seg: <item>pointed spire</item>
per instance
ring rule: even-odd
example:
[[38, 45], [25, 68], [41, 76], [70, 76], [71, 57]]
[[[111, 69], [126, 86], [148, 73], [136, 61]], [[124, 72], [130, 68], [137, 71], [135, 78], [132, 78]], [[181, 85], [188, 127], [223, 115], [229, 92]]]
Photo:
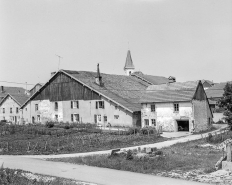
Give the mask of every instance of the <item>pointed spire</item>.
[[129, 69], [135, 69], [131, 56], [130, 50], [128, 50], [127, 55], [126, 61], [125, 65], [124, 70]]

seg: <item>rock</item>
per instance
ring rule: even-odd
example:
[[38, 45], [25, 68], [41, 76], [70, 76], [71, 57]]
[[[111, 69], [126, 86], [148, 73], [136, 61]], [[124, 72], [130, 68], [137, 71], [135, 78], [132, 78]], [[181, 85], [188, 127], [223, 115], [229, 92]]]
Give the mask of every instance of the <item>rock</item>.
[[156, 155], [163, 155], [163, 152], [160, 150], [156, 151], [153, 153]]
[[138, 159], [142, 159], [150, 157], [149, 156], [149, 155], [145, 153], [139, 153], [134, 156], [138, 158]]
[[149, 154], [153, 153], [152, 152], [151, 148], [149, 147], [146, 148], [146, 153]]

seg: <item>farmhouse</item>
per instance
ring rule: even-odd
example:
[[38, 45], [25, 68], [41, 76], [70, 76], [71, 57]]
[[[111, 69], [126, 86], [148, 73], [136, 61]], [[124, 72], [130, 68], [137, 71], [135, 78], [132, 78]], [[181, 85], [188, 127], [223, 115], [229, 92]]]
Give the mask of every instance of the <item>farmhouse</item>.
[[5, 120], [9, 122], [11, 122], [17, 124], [21, 123], [21, 113], [20, 108], [22, 105], [22, 104], [26, 102], [26, 100], [30, 97], [23, 93], [19, 93], [17, 94], [7, 94], [0, 102], [0, 120]]
[[145, 93], [140, 100], [142, 104], [141, 115], [142, 122], [142, 126], [152, 126], [159, 127], [161, 126], [163, 131], [197, 131], [206, 130], [210, 126], [212, 119], [212, 113], [209, 107], [209, 103], [202, 84], [201, 81], [196, 81], [192, 82], [186, 82], [182, 83], [178, 82], [174, 83], [170, 83], [159, 85], [152, 85], [147, 88]]
[[0, 86], [0, 101], [8, 94], [23, 94], [25, 93], [25, 89], [21, 87], [14, 87]]

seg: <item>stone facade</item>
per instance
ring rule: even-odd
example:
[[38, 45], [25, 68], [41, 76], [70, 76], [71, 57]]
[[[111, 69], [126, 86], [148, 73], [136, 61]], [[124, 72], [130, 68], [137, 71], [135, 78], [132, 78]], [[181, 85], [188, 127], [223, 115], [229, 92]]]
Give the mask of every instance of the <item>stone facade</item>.
[[[170, 131], [168, 132], [178, 131], [178, 126], [177, 122], [180, 121], [188, 121], [189, 125], [189, 131], [196, 131], [196, 132], [207, 129], [212, 120], [212, 118], [210, 110], [207, 101], [203, 101], [193, 100], [194, 101], [184, 102], [179, 102], [179, 111], [177, 112], [174, 111], [174, 103], [155, 103], [155, 112], [151, 111], [151, 103], [143, 103], [142, 106], [141, 114], [142, 120], [142, 127], [146, 126], [146, 120], [149, 120], [149, 126], [154, 126], [158, 129], [161, 125], [163, 131]], [[155, 119], [156, 125], [152, 124], [152, 119]]]
[[[110, 102], [105, 99], [101, 100], [78, 100], [79, 108], [71, 108], [71, 101], [58, 101], [58, 108], [59, 109], [55, 110], [55, 102], [51, 102], [48, 100], [34, 100], [29, 102], [23, 109], [23, 117], [26, 122], [33, 122], [33, 116], [35, 121], [35, 122], [39, 122], [44, 123], [49, 120], [57, 121], [62, 122], [72, 122], [71, 114], [79, 114], [79, 122], [86, 123], [97, 123], [103, 126], [109, 124], [112, 126], [133, 126], [137, 124], [141, 124], [139, 119], [141, 118], [139, 114], [133, 114], [111, 102]], [[96, 108], [96, 101], [104, 101], [104, 108]], [[38, 106], [38, 110], [36, 110], [36, 103]]]

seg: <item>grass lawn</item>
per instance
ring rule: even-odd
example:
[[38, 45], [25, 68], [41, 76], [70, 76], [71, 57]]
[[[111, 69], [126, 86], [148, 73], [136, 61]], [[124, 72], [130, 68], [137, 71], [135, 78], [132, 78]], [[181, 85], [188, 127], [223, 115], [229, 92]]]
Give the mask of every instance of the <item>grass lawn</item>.
[[115, 169], [142, 173], [155, 174], [164, 171], [178, 170], [185, 171], [201, 169], [206, 172], [211, 171], [215, 164], [219, 159], [222, 155], [222, 152], [214, 149], [204, 148], [198, 146], [207, 143], [203, 140], [199, 140], [195, 141], [190, 142], [177, 144], [167, 148], [163, 148], [162, 151], [164, 155], [163, 156], [148, 158], [140, 159], [136, 157], [132, 160], [126, 160], [126, 154], [121, 154], [117, 156], [113, 157], [109, 157], [106, 155], [91, 156], [83, 157], [69, 158], [53, 159], [53, 161], [58, 161], [79, 164], [87, 165], [92, 166], [102, 167]]
[[21, 170], [16, 170], [5, 168], [0, 168], [0, 184], [3, 185], [88, 185], [88, 183], [71, 180], [62, 178], [47, 176], [43, 175], [35, 174]]
[[167, 139], [157, 135], [156, 133], [152, 134], [143, 133], [123, 132], [118, 131], [108, 132], [102, 132], [102, 130], [89, 126], [89, 128], [75, 128], [77, 127], [67, 129], [54, 127], [52, 128], [48, 128], [44, 126], [7, 126], [3, 127], [0, 127], [0, 155], [28, 155], [51, 154], [55, 154], [76, 153], [96, 151], [118, 148], [127, 147], [137, 145], [141, 145], [165, 141]]

